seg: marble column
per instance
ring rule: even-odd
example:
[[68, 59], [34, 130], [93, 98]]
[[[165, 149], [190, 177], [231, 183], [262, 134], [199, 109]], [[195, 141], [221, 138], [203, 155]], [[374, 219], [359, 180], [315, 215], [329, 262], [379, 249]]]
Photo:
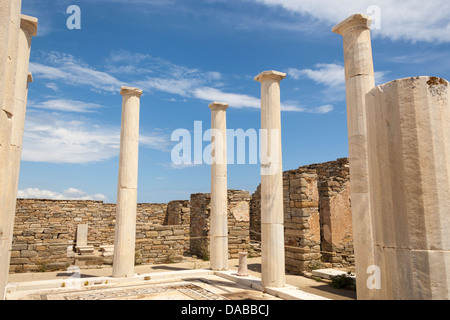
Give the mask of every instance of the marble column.
[[249, 276], [248, 271], [248, 262], [247, 264], [248, 253], [246, 252], [240, 252], [239, 255], [239, 260], [238, 271], [237, 275], [241, 277], [245, 277]]
[[140, 98], [142, 94], [142, 90], [136, 88], [122, 87], [120, 94], [123, 96], [121, 137], [117, 202], [113, 267], [113, 277], [119, 278], [124, 277], [130, 277], [134, 275], [135, 253], [136, 225], [137, 196], [138, 176], [139, 129], [140, 107]]
[[11, 3], [11, 9], [10, 13], [8, 34], [7, 47], [7, 54], [6, 65], [4, 70], [5, 74], [5, 79], [3, 93], [2, 110], [6, 112], [10, 118], [14, 115], [14, 89], [16, 81], [16, 73], [19, 44], [19, 33], [21, 21], [21, 0], [13, 0]]
[[358, 299], [363, 300], [373, 299], [375, 292], [367, 287], [368, 268], [374, 265], [373, 248], [373, 236], [369, 195], [366, 119], [366, 94], [375, 87], [370, 28], [371, 22], [371, 17], [361, 14], [355, 14], [335, 26], [332, 31], [343, 36], [347, 105], [350, 174], [353, 229], [353, 235], [357, 289]]
[[228, 270], [228, 200], [227, 177], [227, 139], [226, 112], [228, 104], [218, 102], [214, 102], [209, 105], [211, 112], [211, 127], [212, 131], [211, 135], [212, 143], [211, 166], [211, 205], [210, 246], [210, 265], [212, 270], [217, 271]]
[[13, 0], [0, 0], [0, 108], [2, 107], [3, 99], [3, 94], [5, 85], [7, 57], [8, 47], [9, 30], [11, 11], [11, 7]]
[[0, 300], [4, 299], [5, 292], [4, 292], [8, 279], [12, 231], [14, 220], [14, 216], [11, 212], [11, 205], [15, 199], [15, 193], [11, 185], [13, 175], [9, 167], [11, 143], [12, 125], [14, 113], [14, 103], [13, 99], [16, 75], [20, 22], [21, 0], [0, 1], [0, 41], [0, 70], [1, 102], [0, 115], [0, 223]]
[[16, 84], [14, 88], [14, 115], [12, 120], [11, 144], [9, 165], [11, 174], [11, 185], [14, 195], [12, 202], [11, 216], [15, 215], [17, 192], [18, 187], [21, 157], [23, 140], [28, 92], [28, 85], [32, 80], [32, 76], [28, 71], [32, 37], [37, 35], [37, 18], [22, 15], [21, 20], [21, 28], [19, 32], [19, 36], [16, 75]]
[[281, 133], [281, 114], [280, 91], [280, 81], [286, 77], [285, 73], [274, 71], [265, 71], [255, 77], [255, 81], [261, 82], [261, 161], [262, 165], [261, 172], [261, 232], [262, 248], [261, 246], [262, 284], [265, 287], [269, 287], [280, 288], [285, 286], [285, 260], [284, 237], [283, 181], [282, 162]]
[[19, 34], [17, 63], [16, 70], [16, 84], [14, 88], [14, 114], [12, 128], [11, 145], [21, 149], [23, 138], [23, 133], [25, 121], [26, 106], [28, 91], [28, 83], [32, 81], [32, 77], [28, 70], [29, 70], [29, 64], [31, 49], [32, 37], [37, 35], [38, 18], [30, 17], [31, 16], [21, 15], [21, 22]]
[[432, 77], [415, 77], [396, 80], [374, 88], [367, 96], [368, 151], [369, 159], [370, 188], [373, 216], [375, 252], [375, 263], [380, 269], [380, 283], [376, 298], [384, 300], [450, 300], [450, 83], [444, 79]]

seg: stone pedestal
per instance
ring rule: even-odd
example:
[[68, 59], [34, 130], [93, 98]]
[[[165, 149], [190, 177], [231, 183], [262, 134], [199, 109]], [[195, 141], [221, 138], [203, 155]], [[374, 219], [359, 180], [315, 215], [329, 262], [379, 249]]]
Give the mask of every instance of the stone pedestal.
[[284, 218], [283, 203], [283, 182], [281, 136], [280, 81], [286, 77], [286, 74], [275, 71], [265, 71], [256, 77], [255, 80], [261, 83], [261, 107], [262, 123], [261, 128], [262, 132], [261, 137], [261, 160], [262, 164], [261, 175], [261, 226], [262, 254], [261, 258], [262, 268], [262, 283], [264, 287], [273, 287], [277, 288], [285, 286]]
[[332, 31], [343, 36], [346, 84], [348, 128], [350, 172], [351, 178], [351, 197], [353, 228], [353, 232], [358, 299], [362, 300], [373, 299], [374, 290], [369, 290], [366, 284], [368, 268], [374, 264], [371, 214], [369, 196], [366, 118], [366, 95], [375, 85], [370, 31], [371, 17], [361, 14], [355, 14], [334, 27]]
[[115, 246], [111, 245], [100, 246], [100, 251], [102, 252], [102, 256], [105, 257], [113, 257], [114, 255], [114, 247]]
[[210, 248], [210, 261], [211, 269], [215, 271], [222, 271], [228, 269], [228, 222], [227, 218], [228, 212], [227, 170], [227, 146], [226, 139], [227, 135], [226, 120], [226, 111], [229, 106], [224, 103], [214, 102], [208, 106], [211, 110], [211, 123], [212, 131], [211, 135], [212, 143], [211, 168], [211, 203]]
[[239, 253], [239, 262], [238, 273], [237, 275], [241, 277], [245, 277], [249, 276], [248, 272], [248, 268], [247, 261], [248, 253], [244, 252], [240, 252], [242, 253]]
[[375, 252], [375, 263], [380, 269], [380, 283], [376, 295], [377, 299], [394, 299], [409, 300], [422, 299], [450, 300], [450, 83], [443, 79], [429, 77], [417, 77], [393, 81], [375, 88], [367, 95], [367, 110], [368, 144], [371, 207], [373, 212], [373, 225]]
[[117, 214], [115, 230], [114, 256], [113, 269], [113, 277], [129, 277], [134, 275], [135, 253], [136, 225], [137, 196], [138, 174], [139, 129], [140, 99], [143, 90], [123, 86], [120, 93], [123, 97], [121, 139], [117, 203]]
[[92, 245], [88, 245], [88, 229], [89, 229], [87, 224], [82, 224], [84, 225], [78, 225], [77, 228], [77, 234], [76, 247], [75, 248], [76, 252], [82, 255], [89, 255], [93, 253], [94, 253], [94, 248]]

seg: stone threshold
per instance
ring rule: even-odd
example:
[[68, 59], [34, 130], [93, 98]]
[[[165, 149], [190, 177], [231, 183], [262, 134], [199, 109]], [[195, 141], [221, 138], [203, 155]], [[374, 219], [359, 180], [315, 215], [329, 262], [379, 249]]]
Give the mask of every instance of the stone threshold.
[[127, 278], [100, 277], [84, 278], [67, 278], [48, 280], [14, 283], [9, 283], [6, 288], [6, 295], [18, 292], [26, 292], [33, 293], [46, 290], [53, 290], [90, 289], [105, 288], [105, 286], [112, 287], [116, 285], [134, 285], [147, 283], [150, 284], [165, 281], [204, 277], [214, 275], [218, 276], [244, 286], [266, 293], [284, 300], [331, 300], [320, 296], [304, 292], [296, 287], [288, 285], [282, 288], [264, 288], [260, 278], [253, 276], [242, 277], [237, 275], [237, 271], [230, 270], [228, 271], [213, 271], [209, 269], [198, 269], [194, 270], [189, 270], [142, 274]]
[[177, 280], [189, 278], [195, 278], [215, 275], [234, 282], [241, 285], [263, 292], [284, 300], [331, 300], [320, 296], [304, 292], [296, 287], [288, 285], [282, 288], [264, 288], [260, 278], [251, 275], [244, 277], [237, 275], [237, 271], [230, 270], [228, 271], [213, 271], [210, 269], [197, 269], [195, 270], [189, 270], [151, 273], [145, 274], [141, 274], [127, 278], [100, 277], [84, 278], [72, 278], [68, 277], [60, 279], [47, 280], [13, 283], [9, 283], [6, 289], [7, 295], [16, 292], [37, 292], [45, 290], [54, 290], [59, 289], [63, 290], [78, 289], [94, 289], [108, 287], [116, 285], [152, 283], [163, 281]]
[[101, 277], [75, 278], [71, 278], [68, 274], [67, 278], [48, 280], [14, 283], [9, 283], [6, 288], [6, 293], [29, 291], [36, 291], [62, 289], [68, 290], [73, 289], [81, 289], [79, 288], [92, 289], [101, 286], [112, 285], [136, 284], [151, 283], [169, 280], [178, 280], [184, 278], [201, 277], [215, 274], [212, 270], [204, 269], [197, 269], [195, 270], [188, 270], [143, 274], [138, 274], [132, 277], [124, 278], [115, 278], [108, 276]]
[[262, 286], [262, 282], [260, 278], [251, 275], [244, 277], [237, 275], [237, 271], [233, 271], [219, 271], [215, 272], [215, 274], [224, 278], [260, 291], [285, 300], [332, 300], [318, 295], [307, 293], [294, 286], [288, 285], [282, 288], [265, 288]]

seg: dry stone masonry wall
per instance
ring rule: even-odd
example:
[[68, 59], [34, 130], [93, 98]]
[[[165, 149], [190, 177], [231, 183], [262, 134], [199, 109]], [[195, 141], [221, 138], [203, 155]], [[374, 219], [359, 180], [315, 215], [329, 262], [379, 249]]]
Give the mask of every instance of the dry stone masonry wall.
[[[285, 172], [283, 175], [286, 270], [293, 273], [299, 273], [319, 267], [346, 267], [354, 265], [352, 234], [348, 159], [340, 159], [336, 161], [320, 164], [316, 164]], [[18, 199], [10, 268], [11, 272], [43, 271], [55, 269], [63, 269], [77, 262], [80, 257], [73, 253], [76, 242], [78, 225], [88, 224], [88, 245], [93, 246], [98, 256], [86, 263], [91, 265], [112, 264], [112, 258], [102, 256], [100, 252], [104, 246], [114, 246], [114, 232], [116, 221], [116, 205], [95, 201], [69, 201]], [[136, 263], [168, 263], [181, 261], [186, 255], [194, 255], [209, 260], [210, 215], [210, 193], [200, 193], [191, 195], [190, 200], [174, 201], [164, 204], [138, 204], [137, 209], [136, 240]], [[260, 213], [261, 207], [260, 186], [252, 196], [246, 191], [228, 190], [228, 240], [229, 258], [238, 258], [240, 252], [248, 252], [251, 257], [260, 255], [261, 232], [260, 227]]]
[[[354, 265], [349, 174], [349, 166], [348, 159], [344, 158], [335, 161], [301, 167], [295, 170], [284, 172], [283, 177], [286, 270], [295, 273], [301, 273], [305, 271], [321, 267], [348, 267]], [[250, 234], [252, 242], [261, 242], [260, 232], [261, 206], [261, 193], [260, 185], [252, 196], [251, 210]]]
[[[228, 190], [228, 228], [229, 232], [228, 237], [229, 258], [234, 259], [239, 257], [239, 252], [247, 252], [250, 247], [250, 237], [249, 233], [250, 219], [250, 207], [251, 197], [249, 191]], [[210, 221], [210, 193], [201, 194], [191, 194], [190, 231], [190, 252], [199, 257], [207, 259], [209, 251]]]
[[[17, 205], [15, 225], [11, 256], [10, 271], [14, 272], [25, 271], [40, 271], [63, 268], [74, 263], [73, 258], [66, 253], [71, 252], [76, 242], [77, 225], [88, 224], [88, 244], [93, 245], [96, 250], [100, 250], [102, 246], [113, 245], [116, 213], [116, 205], [95, 201], [67, 201], [19, 199]], [[178, 207], [180, 220], [185, 222], [189, 212], [188, 202], [178, 202], [180, 206], [172, 206], [172, 203], [166, 204], [137, 204], [136, 253], [137, 263], [158, 263], [163, 261], [178, 260], [184, 253], [186, 249], [186, 237], [189, 233], [188, 224], [166, 225], [168, 206], [172, 215], [175, 215]], [[104, 259], [103, 263], [112, 263], [108, 259]]]

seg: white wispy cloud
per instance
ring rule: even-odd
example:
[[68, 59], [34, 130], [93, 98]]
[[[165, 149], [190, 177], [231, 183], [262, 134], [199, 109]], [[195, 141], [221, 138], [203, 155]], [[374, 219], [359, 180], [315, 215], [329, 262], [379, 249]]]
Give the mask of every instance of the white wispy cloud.
[[[399, 0], [304, 0], [300, 1], [294, 0], [253, 0], [254, 2], [270, 6], [276, 6], [281, 7], [292, 13], [310, 17], [331, 27], [354, 13], [367, 13], [373, 15], [373, 18], [379, 20], [374, 22], [379, 24], [380, 28], [374, 30], [373, 35], [394, 40], [400, 40], [434, 42], [450, 42], [450, 21], [448, 18], [450, 14], [450, 2], [439, 0], [429, 0], [425, 2], [420, 0], [411, 0], [407, 1]], [[379, 13], [379, 16], [373, 13]]]
[[[338, 101], [345, 100], [345, 69], [343, 65], [334, 63], [318, 63], [312, 68], [301, 69], [293, 68], [288, 68], [286, 72], [295, 80], [311, 80], [315, 83], [323, 87], [321, 94], [324, 101]], [[375, 74], [375, 81], [377, 85], [386, 82], [386, 76], [390, 71], [377, 71]], [[325, 111], [330, 109], [330, 105], [325, 105], [317, 109]]]
[[[216, 101], [222, 101], [228, 103], [231, 108], [247, 108], [260, 109], [261, 105], [260, 98], [241, 93], [227, 92], [224, 88], [224, 76], [218, 71], [204, 71], [194, 68], [177, 65], [161, 58], [153, 57], [147, 54], [133, 53], [123, 50], [113, 52], [105, 59], [105, 63], [107, 72], [101, 71], [81, 61], [70, 55], [53, 52], [43, 56], [49, 65], [45, 65], [37, 62], [32, 63], [31, 70], [36, 76], [53, 81], [58, 80], [67, 84], [89, 86], [97, 90], [117, 93], [121, 85], [125, 85], [128, 81], [122, 81], [108, 72], [118, 72], [122, 78], [139, 73], [143, 79], [134, 82], [134, 86], [141, 88], [145, 92], [159, 91], [184, 98], [199, 99], [207, 102]], [[302, 74], [319, 83], [332, 86], [340, 82], [343, 66], [322, 64], [316, 66], [319, 70], [300, 70], [293, 68], [288, 70], [292, 78], [299, 78]], [[61, 99], [56, 99], [33, 104], [37, 108], [76, 112], [91, 112], [101, 107], [97, 104]], [[280, 109], [285, 112], [327, 113], [332, 110], [329, 105], [312, 108], [306, 108], [295, 103], [283, 102]]]
[[223, 101], [230, 105], [230, 107], [239, 108], [260, 108], [261, 106], [260, 99], [247, 95], [243, 94], [227, 93], [220, 90], [216, 88], [208, 87], [200, 87], [194, 89], [192, 93], [194, 97], [203, 100], [208, 101], [212, 101], [216, 100], [219, 101]]
[[30, 62], [29, 70], [36, 79], [42, 79], [62, 82], [67, 85], [78, 86], [85, 86], [88, 88], [102, 92], [115, 93], [119, 93], [121, 86], [125, 84], [115, 77], [106, 72], [100, 71], [75, 58], [74, 56], [57, 52], [52, 52], [48, 53], [44, 53], [40, 60], [43, 62]]
[[31, 108], [51, 110], [63, 112], [69, 112], [84, 113], [97, 112], [104, 107], [98, 104], [71, 100], [61, 99], [51, 99], [40, 102], [29, 101], [27, 105]]
[[[201, 99], [205, 101], [223, 101], [227, 103], [230, 107], [235, 108], [248, 108], [261, 109], [261, 99], [248, 95], [244, 94], [228, 93], [218, 89], [209, 87], [202, 87], [200, 88], [196, 88], [193, 92], [194, 97]], [[317, 108], [306, 108], [299, 105], [295, 102], [291, 101], [286, 101], [281, 104], [281, 111], [288, 112], [320, 113], [324, 114], [329, 112], [333, 110], [333, 107], [329, 105], [326, 108], [322, 106]]]
[[[32, 162], [62, 163], [71, 164], [78, 164], [93, 163], [107, 160], [118, 156], [120, 148], [120, 127], [110, 125], [106, 125], [80, 116], [76, 117], [70, 114], [34, 112], [31, 111], [27, 116], [23, 144], [22, 160]], [[170, 140], [161, 133], [156, 132], [149, 134], [142, 133], [140, 136], [140, 144], [147, 148], [167, 152], [170, 146]]]
[[289, 68], [287, 71], [290, 76], [295, 79], [298, 80], [302, 78], [307, 78], [312, 80], [317, 83], [330, 87], [334, 87], [341, 86], [345, 85], [345, 71], [343, 66], [338, 64], [329, 64], [322, 63], [314, 65], [314, 69], [303, 69]]
[[74, 188], [70, 188], [65, 190], [61, 193], [53, 191], [36, 188], [27, 188], [23, 190], [18, 190], [18, 194], [17, 197], [21, 199], [38, 199], [61, 200], [85, 200], [104, 201], [104, 202], [109, 200], [105, 195], [100, 193], [91, 195], [81, 190]]
[[50, 89], [56, 92], [59, 91], [58, 85], [55, 83], [49, 82], [51, 83], [46, 83], [45, 86]]

